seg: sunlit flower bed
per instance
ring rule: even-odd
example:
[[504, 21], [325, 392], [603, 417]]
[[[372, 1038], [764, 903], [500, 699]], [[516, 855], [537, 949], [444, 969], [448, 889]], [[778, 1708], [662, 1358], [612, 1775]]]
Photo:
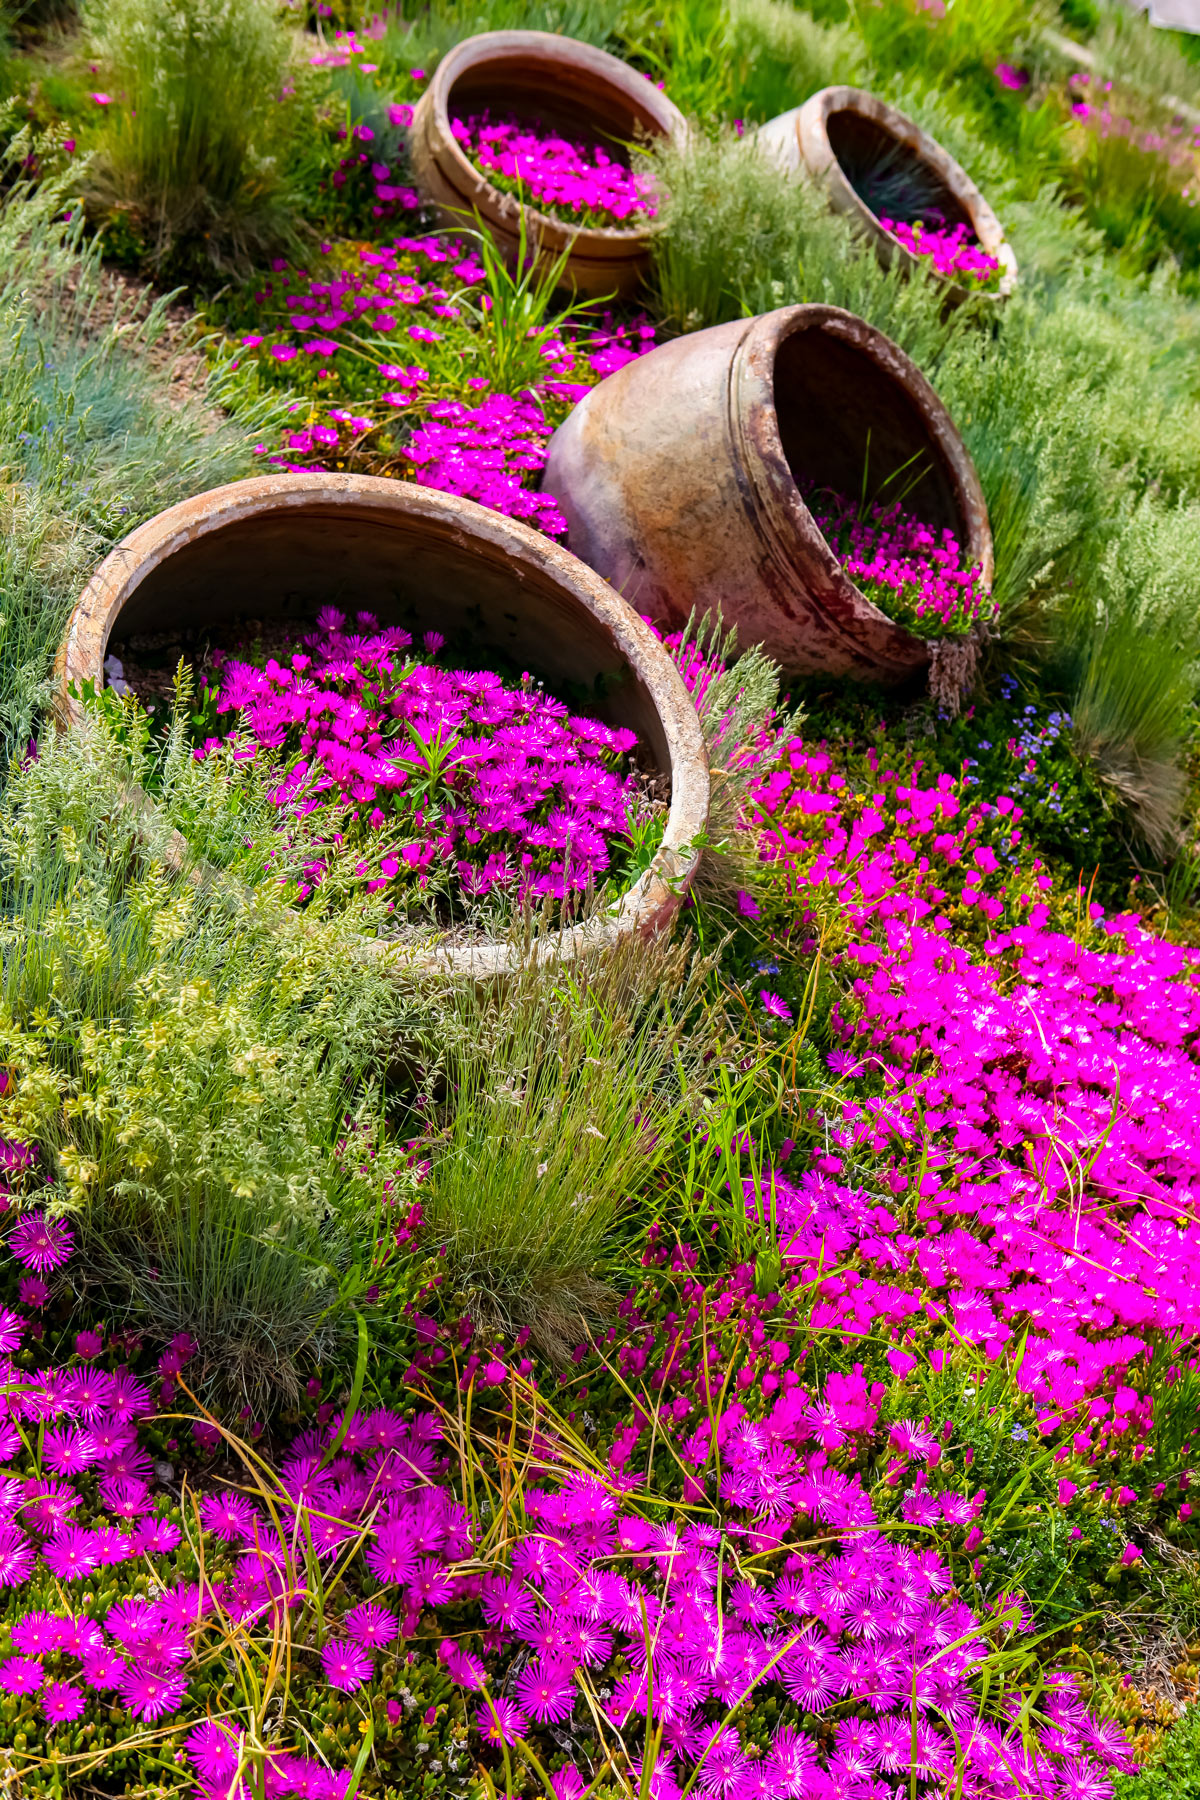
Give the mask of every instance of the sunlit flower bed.
[[[1108, 1770], [1131, 1766], [1122, 1730], [1090, 1711], [1068, 1653], [1023, 1713], [1033, 1631], [1046, 1627], [1030, 1556], [1050, 1545], [1063, 1581], [1138, 1582], [1148, 1534], [1177, 1531], [1190, 1512], [1178, 1409], [1190, 1411], [1200, 1288], [1195, 1186], [1197, 958], [1093, 907], [1066, 933], [1050, 880], [1023, 848], [1019, 805], [894, 770], [873, 751], [854, 782], [818, 746], [764, 744], [755, 802], [764, 881], [740, 908], [765, 952], [748, 986], [769, 1027], [787, 1039], [814, 950], [834, 973], [833, 1033], [819, 1113], [796, 1119], [803, 1144], [702, 1146], [696, 1180], [729, 1149], [743, 1156], [744, 1240], [721, 1211], [675, 1209], [649, 1232], [642, 1279], [604, 1340], [579, 1350], [553, 1421], [554, 1384], [515, 1342], [473, 1337], [469, 1325], [414, 1312], [418, 1347], [406, 1380], [428, 1399], [409, 1420], [382, 1409], [347, 1420], [327, 1407], [266, 1483], [227, 1461], [199, 1504], [205, 1573], [136, 1436], [155, 1429], [148, 1387], [120, 1369], [120, 1346], [85, 1333], [69, 1370], [25, 1373], [8, 1411], [46, 1431], [7, 1439], [8, 1581], [30, 1595], [0, 1668], [33, 1742], [76, 1729], [99, 1709], [187, 1724], [178, 1751], [214, 1796], [252, 1753], [265, 1755], [274, 1793], [342, 1794], [351, 1774], [294, 1744], [249, 1745], [240, 1717], [212, 1697], [204, 1656], [240, 1623], [270, 1638], [288, 1604], [297, 1690], [317, 1716], [405, 1721], [431, 1749], [493, 1763], [527, 1745], [562, 1800], [575, 1800], [591, 1777], [560, 1735], [627, 1771], [653, 1795], [874, 1797], [903, 1782], [932, 1798], [952, 1779], [977, 1800], [1104, 1800]], [[457, 1456], [446, 1457], [441, 1410], [470, 1403], [479, 1423], [542, 1407], [542, 1431], [505, 1530], [480, 1540]], [[70, 1250], [70, 1229], [33, 1213], [10, 1234], [34, 1313]], [[337, 1596], [318, 1607], [298, 1544], [310, 1529], [319, 1566], [343, 1568]], [[135, 1603], [105, 1588], [105, 1567], [141, 1558], [149, 1579]], [[9, 1146], [10, 1181], [36, 1190], [36, 1158]], [[420, 1207], [397, 1230], [398, 1253], [421, 1257]], [[192, 1347], [180, 1344], [164, 1361], [167, 1403]], [[30, 1328], [14, 1313], [4, 1339], [12, 1355]], [[586, 1457], [571, 1424], [586, 1407], [591, 1433]], [[209, 1453], [222, 1435], [201, 1421], [191, 1435]], [[712, 671], [692, 656], [685, 677], [699, 689]]]
[[591, 146], [514, 117], [494, 117], [488, 112], [450, 121], [454, 136], [467, 155], [497, 188], [575, 225], [624, 229], [654, 215], [655, 208], [644, 179], [598, 144]]
[[[273, 1478], [244, 1463], [239, 1482], [179, 1505], [155, 1489], [157, 1469], [140, 1440], [155, 1408], [148, 1387], [111, 1361], [121, 1342], [83, 1333], [70, 1367], [25, 1371], [10, 1363], [0, 1576], [32, 1603], [7, 1624], [0, 1684], [31, 1738], [82, 1751], [91, 1719], [116, 1707], [143, 1724], [187, 1723], [175, 1753], [214, 1800], [256, 1770], [270, 1792], [339, 1800], [353, 1772], [248, 1730], [204, 1676], [236, 1638], [278, 1639], [286, 1617], [294, 1685], [320, 1708], [320, 1695], [378, 1697], [393, 1725], [402, 1718], [415, 1645], [445, 1671], [427, 1726], [444, 1710], [479, 1749], [535, 1741], [561, 1800], [582, 1794], [584, 1778], [554, 1747], [554, 1731], [574, 1718], [590, 1733], [585, 1694], [599, 1710], [593, 1730], [640, 1780], [647, 1714], [656, 1724], [645, 1792], [671, 1800], [694, 1771], [703, 1794], [767, 1797], [838, 1792], [912, 1768], [921, 1792], [935, 1793], [958, 1764], [971, 1796], [1103, 1794], [1100, 1767], [1129, 1761], [1119, 1733], [1091, 1722], [1069, 1677], [1052, 1678], [1039, 1733], [1022, 1732], [1014, 1716], [985, 1719], [970, 1677], [1023, 1622], [1021, 1608], [1004, 1602], [982, 1621], [956, 1596], [954, 1572], [938, 1547], [915, 1550], [881, 1531], [860, 1482], [802, 1444], [834, 1445], [874, 1427], [878, 1398], [858, 1379], [831, 1378], [821, 1407], [793, 1379], [757, 1426], [741, 1400], [716, 1422], [729, 1538], [708, 1523], [655, 1523], [636, 1507], [636, 1484], [564, 1474], [523, 1486], [523, 1528], [481, 1571], [471, 1517], [452, 1481], [435, 1413], [339, 1415], [297, 1441]], [[9, 1240], [26, 1264], [47, 1272], [70, 1257], [70, 1229], [35, 1214]], [[899, 1467], [935, 1468], [944, 1439], [913, 1421], [891, 1429]], [[796, 1554], [786, 1541], [794, 1513], [832, 1534], [826, 1551]], [[771, 1700], [774, 1728], [739, 1731], [725, 1721], [749, 1697]], [[523, 1379], [494, 1356], [478, 1370], [482, 1397]], [[180, 1343], [161, 1360], [168, 1402], [193, 1347]], [[802, 1725], [844, 1701], [835, 1733], [819, 1742]], [[137, 1560], [142, 1578], [118, 1600], [110, 1570]], [[0, 1323], [10, 1357], [30, 1328], [12, 1311]], [[198, 1450], [216, 1450], [222, 1433], [198, 1420], [191, 1431]], [[314, 1579], [338, 1569], [337, 1596], [317, 1605]], [[979, 1501], [943, 1513], [953, 1527], [976, 1515]], [[192, 1683], [208, 1689], [209, 1718], [198, 1719]]]
[[[565, 536], [566, 524], [552, 497], [535, 491], [550, 435], [574, 402], [605, 376], [655, 346], [654, 328], [644, 319], [617, 321], [605, 313], [562, 328], [529, 326], [519, 301], [510, 320], [500, 317], [487, 289], [485, 268], [473, 243], [439, 236], [404, 236], [338, 256], [324, 245], [330, 266], [313, 272], [277, 264], [273, 280], [253, 297], [260, 324], [240, 337], [239, 360], [252, 357], [313, 396], [278, 449], [263, 444], [261, 454], [287, 470], [358, 466], [406, 475], [528, 522], [554, 536]], [[507, 388], [503, 378], [504, 358], [518, 365]]]

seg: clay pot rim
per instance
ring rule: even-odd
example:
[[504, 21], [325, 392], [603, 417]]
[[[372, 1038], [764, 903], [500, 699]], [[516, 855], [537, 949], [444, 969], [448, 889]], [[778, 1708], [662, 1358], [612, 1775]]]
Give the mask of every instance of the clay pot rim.
[[[84, 712], [70, 690], [78, 680], [101, 677], [105, 653], [122, 610], [146, 576], [193, 543], [232, 524], [287, 509], [328, 516], [361, 500], [404, 521], [430, 521], [458, 539], [482, 539], [510, 558], [519, 573], [550, 579], [600, 622], [649, 695], [665, 736], [672, 794], [661, 842], [648, 868], [602, 912], [585, 922], [552, 932], [536, 948], [537, 961], [567, 960], [614, 945], [622, 936], [651, 931], [670, 922], [698, 867], [710, 793], [708, 754], [697, 712], [674, 662], [654, 632], [602, 578], [564, 548], [524, 524], [465, 499], [411, 483], [344, 473], [262, 475], [216, 487], [172, 506], [129, 533], [100, 563], [73, 608], [55, 662], [55, 711], [60, 726], [79, 724]], [[498, 940], [481, 940], [464, 945], [413, 947], [364, 936], [362, 952], [410, 976], [496, 978], [516, 971], [512, 949]]]
[[[846, 188], [846, 198], [864, 222], [877, 230], [910, 269], [920, 267], [927, 275], [932, 273], [959, 302], [976, 297], [995, 304], [1010, 298], [1018, 283], [1018, 264], [998, 218], [985, 196], [954, 157], [927, 131], [897, 108], [865, 90], [843, 85], [820, 89], [796, 110], [795, 128], [803, 164], [824, 174], [834, 167]], [[990, 291], [970, 288], [928, 269], [927, 261], [914, 255], [883, 223], [862, 199], [845, 173], [828, 136], [828, 121], [833, 114], [844, 111], [855, 113], [874, 122], [912, 150], [948, 188], [969, 215], [976, 236], [986, 253], [999, 259], [1002, 271], [997, 287]]]
[[[789, 514], [795, 507], [811, 527], [829, 583], [847, 597], [854, 612], [886, 627], [898, 662], [910, 665], [914, 672], [928, 662], [937, 637], [926, 639], [894, 620], [870, 599], [847, 574], [805, 502], [785, 454], [775, 406], [774, 362], [782, 342], [800, 330], [828, 331], [864, 354], [867, 343], [886, 352], [874, 364], [885, 375], [888, 361], [898, 364], [906, 391], [922, 415], [958, 495], [967, 552], [977, 561], [989, 589], [994, 576], [994, 553], [984, 493], [969, 452], [960, 468], [948, 447], [960, 438], [951, 416], [933, 386], [903, 350], [878, 329], [848, 310], [830, 305], [806, 303], [778, 309], [750, 320], [733, 356], [730, 374], [730, 399], [741, 388], [757, 389], [762, 402], [760, 428], [766, 443], [759, 446], [738, 424], [749, 415], [749, 407], [731, 405], [731, 421], [740, 439], [747, 468], [755, 475], [759, 506], [783, 557], [792, 561], [793, 552], [788, 540], [795, 530]], [[750, 368], [751, 355], [761, 346], [771, 354], [770, 388]], [[782, 469], [788, 471], [782, 507], [775, 499]]]
[[[568, 45], [589, 66], [598, 83], [631, 101], [644, 98], [643, 85], [654, 98], [649, 110], [662, 113], [658, 137], [682, 139], [686, 134], [686, 121], [673, 102], [620, 59], [583, 41], [545, 32], [516, 30], [484, 33], [462, 40], [439, 62], [430, 83], [417, 104], [430, 110], [429, 126], [438, 156], [448, 155], [467, 192], [476, 191], [476, 207], [482, 215], [489, 209], [502, 221], [523, 214], [536, 228], [534, 235], [544, 249], [585, 254], [592, 247], [634, 248], [652, 234], [653, 221], [650, 217], [640, 226], [576, 226], [494, 186], [462, 149], [450, 126], [449, 101], [454, 84], [466, 71], [487, 63], [494, 54], [525, 52], [535, 61], [539, 52], [546, 54], [550, 46]], [[466, 217], [461, 229], [472, 229]]]

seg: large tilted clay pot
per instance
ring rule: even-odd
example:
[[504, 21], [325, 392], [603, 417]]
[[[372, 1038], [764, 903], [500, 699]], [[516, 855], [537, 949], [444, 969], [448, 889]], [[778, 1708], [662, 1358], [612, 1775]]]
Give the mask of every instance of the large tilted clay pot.
[[[533, 31], [484, 33], [462, 41], [443, 58], [415, 110], [410, 135], [413, 178], [447, 226], [473, 226], [475, 213], [497, 244], [513, 259], [518, 252], [521, 206], [515, 196], [496, 189], [469, 158], [452, 133], [451, 119], [491, 110], [601, 145], [612, 156], [621, 156], [623, 145], [642, 139], [682, 138], [687, 129], [682, 114], [653, 83], [607, 52], [557, 34]], [[525, 203], [527, 237], [539, 246], [543, 263], [551, 262], [570, 246], [564, 279], [583, 296], [630, 295], [637, 288], [648, 264], [650, 236], [647, 227], [581, 229]]]
[[552, 438], [543, 486], [556, 498], [569, 523], [569, 545], [642, 613], [677, 628], [692, 612], [720, 611], [745, 645], [759, 642], [789, 674], [825, 672], [896, 683], [928, 662], [928, 646], [877, 609], [846, 576], [799, 493], [811, 483], [857, 498], [866, 479], [872, 496], [896, 470], [906, 509], [938, 529], [949, 527], [989, 583], [994, 561], [983, 493], [969, 455], [946, 409], [909, 357], [866, 322], [832, 306], [796, 306], [684, 336], [627, 365], [587, 394]]
[[[853, 185], [856, 172], [892, 148], [921, 166], [948, 228], [967, 224], [985, 252], [999, 261], [1002, 273], [996, 285], [981, 291], [986, 299], [1003, 300], [1017, 287], [1017, 261], [992, 208], [961, 166], [919, 125], [875, 96], [848, 86], [821, 89], [803, 104], [761, 126], [755, 137], [766, 153], [789, 172], [805, 175], [822, 186], [833, 209], [850, 217], [887, 265], [898, 259], [904, 267], [928, 266], [927, 259], [916, 258], [881, 222]], [[948, 299], [962, 303], [972, 290], [944, 277]]]
[[[373, 611], [382, 622], [440, 631], [451, 648], [469, 638], [477, 660], [530, 671], [551, 686], [606, 694], [588, 710], [637, 733], [642, 752], [669, 784], [670, 804], [662, 844], [650, 867], [608, 911], [546, 943], [545, 954], [573, 954], [628, 934], [660, 930], [675, 915], [694, 873], [709, 800], [708, 762], [697, 714], [676, 668], [654, 634], [608, 586], [567, 551], [531, 529], [467, 500], [411, 484], [352, 474], [274, 474], [223, 486], [172, 507], [130, 534], [101, 564], [74, 609], [58, 659], [59, 708], [66, 722], [80, 717], [76, 685], [90, 678], [102, 685], [105, 657], [133, 633], [286, 618], [302, 632], [325, 604]], [[418, 973], [499, 975], [509, 966], [504, 944], [478, 943], [409, 954], [403, 966]], [[366, 940], [373, 954], [384, 940]]]

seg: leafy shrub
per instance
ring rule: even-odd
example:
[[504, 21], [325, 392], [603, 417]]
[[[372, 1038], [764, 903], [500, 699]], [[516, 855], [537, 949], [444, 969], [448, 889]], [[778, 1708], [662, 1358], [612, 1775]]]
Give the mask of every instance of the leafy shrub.
[[1157, 1755], [1135, 1776], [1118, 1776], [1114, 1783], [1114, 1800], [1200, 1800], [1200, 1711], [1193, 1704], [1165, 1739]]
[[293, 236], [285, 179], [285, 155], [293, 123], [285, 95], [291, 39], [271, 0], [176, 0], [166, 8], [151, 0], [89, 0], [84, 20], [113, 99], [106, 112], [101, 147], [88, 182], [96, 205], [132, 209], [153, 267], [191, 262], [223, 269], [258, 259]]
[[79, 1220], [81, 1285], [161, 1341], [187, 1330], [200, 1344], [209, 1388], [241, 1396], [257, 1411], [296, 1392], [298, 1365], [334, 1350], [348, 1329], [389, 1189], [403, 1177], [383, 1127], [379, 1079], [397, 1038], [418, 1021], [386, 974], [354, 957], [348, 930], [297, 919], [274, 881], [244, 891], [174, 863], [165, 824], [144, 804], [121, 749], [99, 721], [49, 742], [11, 781], [0, 808], [1, 1038], [13, 1077], [0, 1103], [6, 1131], [38, 1147], [40, 1171]]

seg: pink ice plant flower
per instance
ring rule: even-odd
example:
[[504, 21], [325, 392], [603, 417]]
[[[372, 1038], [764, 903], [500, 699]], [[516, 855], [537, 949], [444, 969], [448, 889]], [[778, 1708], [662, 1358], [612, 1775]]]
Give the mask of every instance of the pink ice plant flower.
[[900, 503], [860, 505], [830, 490], [809, 490], [804, 497], [818, 527], [842, 563], [844, 571], [887, 614], [924, 637], [963, 634], [977, 621], [989, 621], [996, 616], [996, 606], [977, 566], [964, 566], [962, 545], [948, 527], [939, 530], [906, 511]]
[[1000, 274], [1001, 262], [983, 250], [967, 225], [961, 223], [949, 228], [918, 220], [911, 223], [882, 217], [879, 223], [916, 257], [927, 259], [937, 276], [956, 281], [967, 288], [986, 288]]
[[626, 227], [654, 216], [655, 205], [648, 181], [600, 145], [589, 145], [511, 116], [495, 118], [486, 113], [451, 119], [452, 133], [467, 156], [504, 191], [519, 193], [532, 204], [584, 225]]
[[61, 1266], [68, 1260], [73, 1242], [73, 1234], [70, 1226], [65, 1220], [48, 1218], [44, 1213], [37, 1212], [21, 1218], [9, 1236], [9, 1248], [14, 1257], [26, 1268], [33, 1269], [39, 1276]]
[[[574, 715], [531, 684], [509, 688], [493, 673], [444, 670], [409, 657], [410, 635], [359, 613], [352, 630], [338, 611], [327, 607], [291, 662], [269, 661], [263, 670], [235, 660], [221, 665], [217, 707], [246, 743], [283, 747], [292, 758], [288, 776], [272, 797], [317, 836], [328, 808], [352, 808], [366, 883], [377, 890], [401, 880], [423, 886], [440, 871], [460, 903], [472, 905], [492, 894], [561, 899], [605, 878], [615, 841], [627, 837], [633, 780], [619, 765], [636, 743], [633, 732]], [[306, 871], [305, 894], [322, 879], [319, 851]], [[370, 841], [386, 826], [388, 850], [380, 855]]]

